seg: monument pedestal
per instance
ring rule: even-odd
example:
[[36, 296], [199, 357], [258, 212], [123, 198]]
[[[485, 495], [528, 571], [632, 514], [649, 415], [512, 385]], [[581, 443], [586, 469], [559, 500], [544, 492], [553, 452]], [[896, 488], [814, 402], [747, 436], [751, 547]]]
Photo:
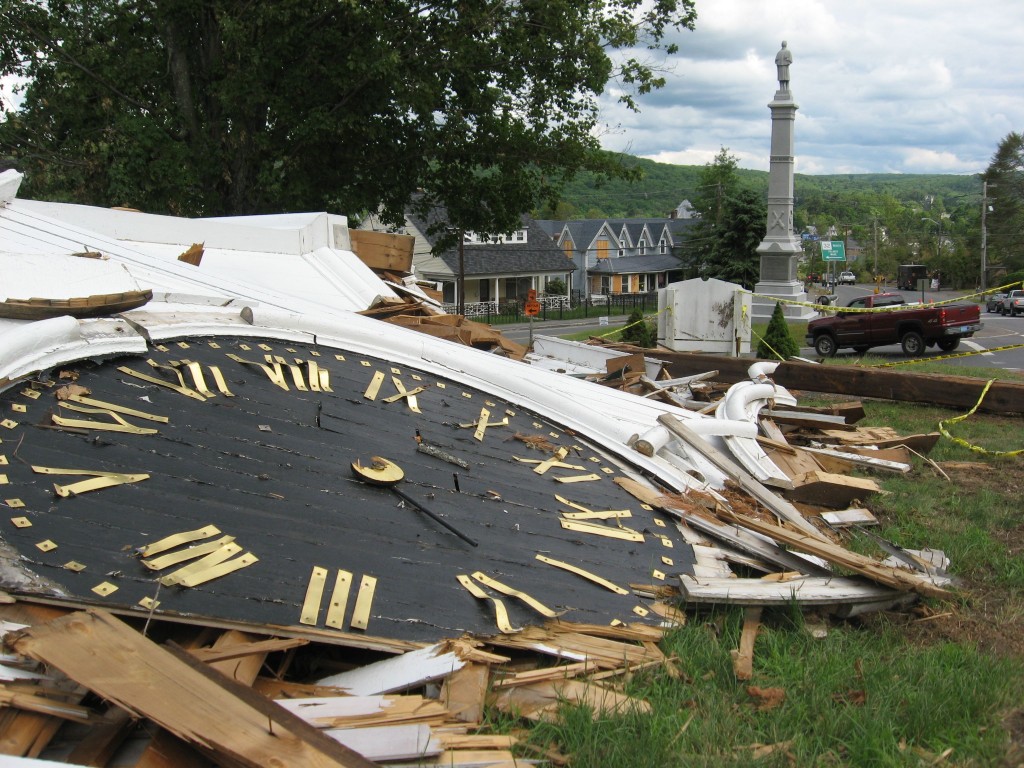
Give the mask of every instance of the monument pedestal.
[[808, 302], [809, 298], [802, 283], [798, 281], [760, 281], [755, 286], [754, 290], [755, 294], [752, 304], [752, 314], [755, 321], [767, 321], [772, 317], [777, 300], [783, 300], [783, 313], [787, 320], [808, 320], [818, 315], [814, 309], [789, 302]]

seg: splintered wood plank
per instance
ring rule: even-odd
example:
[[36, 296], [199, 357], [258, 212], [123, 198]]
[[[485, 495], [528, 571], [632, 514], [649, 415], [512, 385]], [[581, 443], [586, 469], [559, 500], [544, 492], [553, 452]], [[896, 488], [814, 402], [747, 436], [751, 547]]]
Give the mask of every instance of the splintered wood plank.
[[813, 471], [794, 478], [794, 488], [786, 492], [788, 498], [795, 501], [838, 509], [847, 508], [855, 500], [863, 501], [879, 493], [881, 489], [875, 481], [869, 479], [818, 471]]
[[769, 537], [796, 550], [820, 557], [828, 561], [854, 571], [878, 583], [903, 591], [912, 591], [931, 597], [950, 597], [951, 593], [922, 574], [915, 574], [896, 568], [887, 567], [879, 561], [852, 551], [832, 542], [809, 537], [801, 533], [723, 508], [718, 512], [722, 518]]
[[376, 270], [386, 270], [404, 273], [411, 271], [411, 267], [415, 238], [409, 235], [387, 233], [364, 230], [350, 229], [349, 234], [353, 252], [369, 267]]
[[442, 702], [416, 695], [349, 696], [340, 694], [332, 696], [291, 699], [280, 699], [278, 704], [317, 728], [355, 728], [416, 723], [423, 723], [440, 726], [449, 718], [450, 712]]
[[490, 668], [487, 664], [471, 663], [445, 678], [441, 693], [441, 700], [456, 720], [468, 723], [478, 723], [482, 721], [485, 702], [489, 687]]
[[762, 610], [761, 606], [748, 606], [744, 612], [744, 621], [740, 638], [739, 649], [731, 651], [735, 675], [738, 680], [750, 680], [753, 675], [753, 658], [755, 641], [759, 629]]
[[49, 664], [102, 697], [130, 711], [144, 715], [187, 742], [198, 745], [220, 762], [256, 768], [274, 764], [368, 768], [373, 764], [261, 696], [206, 667], [183, 652], [178, 655], [155, 644], [105, 611], [92, 609], [9, 635], [7, 640], [19, 653]]
[[493, 696], [494, 706], [502, 712], [514, 712], [518, 715], [534, 721], [553, 721], [557, 719], [559, 706], [566, 701], [583, 705], [591, 709], [595, 719], [603, 716], [633, 712], [648, 715], [651, 706], [643, 700], [631, 697], [600, 685], [590, 680], [571, 680], [546, 681], [533, 684], [502, 689]]
[[443, 644], [438, 644], [324, 678], [316, 682], [320, 685], [337, 687], [352, 695], [367, 695], [388, 693], [415, 688], [427, 682], [442, 678], [461, 668], [465, 663], [455, 651], [445, 652]]
[[748, 578], [696, 578], [683, 576], [679, 579], [686, 603], [756, 605], [791, 605], [795, 603], [806, 606], [826, 606], [853, 603], [871, 603], [893, 598], [896, 594], [891, 588], [874, 584], [858, 578], [842, 577], [817, 577], [801, 576], [787, 580], [775, 580]]
[[586, 635], [576, 632], [558, 630], [556, 624], [549, 624], [547, 628], [531, 626], [516, 634], [489, 638], [488, 642], [493, 645], [530, 650], [562, 658], [593, 662], [603, 669], [617, 668], [626, 665], [635, 666], [652, 661], [665, 662], [665, 655], [653, 644], [645, 645]]
[[665, 496], [647, 484], [638, 482], [630, 478], [615, 478], [614, 482], [628, 491], [638, 499], [672, 514], [681, 515], [688, 525], [709, 536], [726, 543], [737, 550], [764, 562], [773, 564], [782, 568], [817, 574], [828, 573], [827, 569], [798, 556], [779, 546], [734, 525], [730, 525], [708, 515], [693, 506], [686, 508], [681, 506], [684, 502], [678, 497]]
[[[234, 630], [221, 633], [211, 648], [206, 651], [211, 655], [205, 660], [210, 666], [234, 681], [251, 686], [260, 672], [267, 655], [270, 651], [279, 649], [276, 644], [283, 642], [274, 640], [258, 641], [256, 636]], [[287, 647], [304, 644], [304, 641], [289, 640], [284, 642]]]

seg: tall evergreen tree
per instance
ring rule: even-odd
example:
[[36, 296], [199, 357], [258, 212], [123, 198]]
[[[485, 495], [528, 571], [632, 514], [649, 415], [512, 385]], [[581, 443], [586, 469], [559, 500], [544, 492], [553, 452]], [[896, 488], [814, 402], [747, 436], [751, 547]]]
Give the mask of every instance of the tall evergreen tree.
[[766, 204], [760, 193], [750, 189], [740, 188], [722, 201], [721, 225], [704, 219], [692, 229], [683, 246], [684, 259], [698, 270], [701, 276], [723, 280], [739, 284], [751, 290], [759, 279], [760, 267], [760, 257], [756, 250], [765, 235], [767, 215]]
[[1024, 232], [1024, 134], [1014, 132], [1007, 135], [1000, 143], [983, 177], [988, 184], [988, 196], [992, 209], [986, 218], [989, 234], [988, 248], [994, 260], [1013, 270], [1024, 268], [1024, 254], [1020, 247], [1021, 236]]

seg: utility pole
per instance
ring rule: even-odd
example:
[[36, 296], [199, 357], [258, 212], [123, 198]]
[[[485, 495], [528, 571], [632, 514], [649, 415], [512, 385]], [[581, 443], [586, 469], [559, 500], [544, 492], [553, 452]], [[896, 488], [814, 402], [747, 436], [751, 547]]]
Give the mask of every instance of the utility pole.
[[878, 270], [878, 241], [877, 218], [873, 218], [873, 236], [874, 242], [873, 246], [874, 254], [874, 258], [873, 277], [877, 278]]
[[989, 186], [987, 181], [983, 181], [983, 191], [981, 217], [981, 255], [980, 278], [980, 290], [983, 292], [987, 290], [987, 235], [986, 218], [988, 207], [988, 203], [987, 190]]
[[457, 284], [457, 291], [458, 295], [457, 306], [457, 313], [461, 316], [465, 317], [465, 253], [464, 249], [465, 239], [465, 232], [461, 228], [458, 232], [459, 242], [459, 248], [458, 252], [459, 258], [459, 270]]

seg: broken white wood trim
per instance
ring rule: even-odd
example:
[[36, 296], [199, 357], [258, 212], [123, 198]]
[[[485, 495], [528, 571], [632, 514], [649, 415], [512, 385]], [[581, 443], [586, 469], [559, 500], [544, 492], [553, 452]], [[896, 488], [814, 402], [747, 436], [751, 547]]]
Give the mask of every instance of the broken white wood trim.
[[750, 381], [743, 381], [730, 386], [716, 408], [716, 417], [721, 419], [744, 420], [755, 423], [759, 412], [773, 402], [796, 406], [797, 400], [783, 387], [770, 383], [762, 383]]
[[770, 458], [758, 444], [755, 436], [758, 413], [772, 401], [795, 405], [797, 400], [784, 388], [771, 383], [744, 381], [733, 385], [729, 388], [715, 410], [716, 420], [747, 421], [756, 428], [754, 437], [731, 435], [724, 435], [723, 440], [733, 456], [747, 471], [761, 482], [784, 488], [793, 487], [788, 477]]
[[788, 551], [767, 538], [736, 525], [726, 523], [703, 516], [670, 509], [672, 513], [681, 515], [686, 524], [711, 537], [755, 558], [763, 563], [770, 563], [784, 570], [790, 570], [813, 574], [826, 574], [830, 572], [823, 562], [809, 560], [796, 553]]
[[779, 365], [779, 361], [758, 361], [748, 367], [747, 372], [752, 381], [762, 381], [773, 374]]
[[[951, 584], [953, 580], [945, 574], [951, 563], [943, 550], [926, 548], [921, 550], [902, 549], [904, 554], [914, 559], [920, 566], [917, 570], [928, 574], [938, 583]], [[892, 554], [881, 562], [885, 565], [896, 568], [902, 568], [910, 570], [910, 564]]]
[[324, 733], [350, 749], [375, 762], [408, 760], [438, 756], [444, 751], [440, 741], [432, 735], [430, 726], [426, 724], [402, 724], [387, 726], [373, 726], [357, 728], [333, 728], [324, 730]]
[[657, 380], [651, 382], [657, 387], [663, 389], [673, 389], [701, 381], [712, 380], [719, 375], [719, 370], [711, 370], [706, 372], [678, 378]]
[[735, 464], [729, 457], [713, 448], [707, 441], [680, 420], [669, 414], [663, 414], [658, 420], [676, 435], [702, 452], [743, 489], [779, 517], [790, 523], [796, 528], [815, 539], [822, 541], [828, 541], [802, 514], [795, 506], [773, 493], [743, 468]]
[[88, 296], [131, 292], [145, 289], [137, 281], [123, 264], [110, 260], [63, 255], [44, 255], [36, 253], [16, 253], [0, 251], [0, 301], [11, 299], [27, 300], [32, 298], [61, 299], [83, 298]]
[[410, 689], [447, 676], [466, 665], [455, 652], [441, 652], [443, 644], [437, 644], [348, 671], [317, 680], [315, 684], [340, 688], [351, 695], [364, 696], [389, 693]]
[[685, 601], [695, 603], [722, 603], [748, 605], [786, 605], [794, 602], [807, 606], [833, 605], [847, 603], [867, 603], [898, 598], [901, 593], [893, 589], [855, 578], [802, 576], [786, 581], [772, 581], [764, 579], [754, 579], [698, 578], [682, 575], [679, 580]]
[[[397, 295], [350, 251], [327, 247], [321, 236], [309, 238], [301, 233], [306, 221], [315, 221], [324, 214], [303, 214], [296, 217], [249, 217], [232, 223], [198, 220], [35, 201], [14, 200], [0, 210], [0, 240], [8, 250], [60, 256], [85, 250], [96, 251], [125, 266], [140, 285], [153, 290], [241, 298], [286, 310], [338, 317], [368, 307], [374, 297], [384, 294], [397, 299]], [[201, 268], [177, 261], [183, 247], [198, 242], [206, 242]], [[175, 244], [154, 243], [158, 229], [173, 229]], [[215, 229], [223, 244], [214, 245], [210, 239]], [[146, 229], [146, 221], [159, 222], [157, 230]], [[290, 220], [296, 222], [290, 229], [285, 223]], [[347, 240], [347, 227], [344, 236], [333, 241]]]
[[5, 206], [15, 199], [24, 175], [14, 170], [6, 170], [0, 174], [0, 206]]
[[802, 446], [801, 449], [810, 453], [829, 456], [867, 468], [883, 471], [904, 474], [909, 472], [912, 468], [911, 464], [869, 457], [864, 455], [831, 449]]
[[861, 508], [851, 508], [849, 509], [831, 512], [823, 512], [820, 517], [831, 526], [837, 528], [848, 527], [857, 525], [864, 526], [873, 526], [879, 524], [878, 520], [869, 510]]
[[[611, 359], [628, 356], [626, 352], [596, 346], [550, 336], [539, 335], [534, 337], [532, 350], [534, 355], [567, 362], [579, 367], [588, 369], [594, 373], [607, 374], [607, 362]], [[664, 362], [644, 356], [646, 376], [652, 379], [657, 377], [664, 366]]]
[[101, 358], [122, 354], [144, 354], [148, 348], [145, 340], [126, 321], [119, 319], [76, 320], [68, 315], [29, 323], [0, 324], [0, 379], [14, 379], [44, 369], [87, 358]]

